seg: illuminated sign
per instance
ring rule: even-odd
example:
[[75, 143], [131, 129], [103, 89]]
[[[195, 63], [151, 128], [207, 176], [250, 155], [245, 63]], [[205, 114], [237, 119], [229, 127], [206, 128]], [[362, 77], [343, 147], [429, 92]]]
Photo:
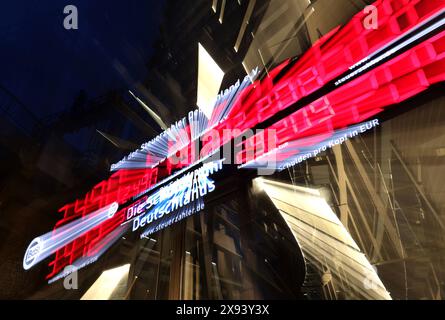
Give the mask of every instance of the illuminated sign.
[[[224, 160], [214, 162], [206, 163], [201, 167], [187, 174], [159, 190], [149, 197], [142, 203], [137, 205], [136, 212], [141, 212], [145, 207], [145, 213], [137, 216], [127, 214], [127, 218], [131, 215], [132, 225], [132, 231], [135, 231], [156, 221], [171, 213], [186, 207], [215, 190], [215, 186], [214, 181], [209, 178], [209, 175], [217, 172], [222, 169], [222, 164]], [[204, 207], [200, 204], [199, 209]]]
[[54, 232], [49, 232], [33, 240], [26, 251], [23, 262], [24, 269], [28, 269], [49, 256], [58, 250], [64, 247], [82, 235], [86, 233], [102, 223], [106, 220], [112, 218], [118, 209], [118, 204], [115, 202], [110, 205], [90, 214], [82, 219], [76, 220], [61, 227], [56, 229]]
[[[117, 230], [121, 231], [115, 234], [120, 236], [128, 230], [128, 224], [132, 223], [132, 232], [140, 228], [147, 227], [141, 237], [159, 230], [195, 213], [201, 211], [204, 207], [203, 197], [215, 190], [215, 183], [209, 176], [221, 170], [224, 159], [218, 161], [205, 163], [199, 168], [186, 174], [150, 195], [142, 198], [126, 210], [126, 219]], [[82, 218], [73, 221], [53, 231], [34, 239], [28, 247], [23, 260], [23, 268], [27, 270], [56, 252], [100, 225], [105, 221], [113, 218], [120, 206], [115, 202]], [[82, 259], [76, 263], [76, 270], [97, 260], [104, 250], [100, 250], [90, 259]], [[106, 243], [108, 249], [111, 238]], [[171, 213], [174, 217], [166, 217]]]
[[226, 120], [235, 103], [242, 92], [251, 85], [258, 75], [258, 69], [256, 68], [240, 82], [239, 80], [234, 85], [218, 94], [215, 103], [213, 114], [208, 118], [200, 109], [189, 112], [188, 116], [178, 121], [162, 133], [150, 141], [145, 143], [137, 150], [131, 153], [126, 157], [117, 163], [111, 165], [111, 171], [129, 168], [153, 168], [182, 149], [187, 148], [195, 141]]
[[[400, 0], [386, 0], [373, 3], [380, 13], [379, 29], [370, 30], [363, 27], [364, 13], [360, 12], [346, 25], [334, 29], [319, 40], [301, 57], [284, 61], [259, 79], [257, 70], [218, 96], [211, 117], [207, 118], [199, 109], [194, 111], [112, 167], [113, 173], [109, 179], [99, 183], [84, 197], [59, 209], [62, 218], [51, 232], [31, 242], [23, 261], [26, 270], [54, 253], [54, 258], [50, 263], [51, 271], [47, 279], [58, 278], [66, 265], [94, 260], [130, 229], [144, 229], [141, 235], [146, 236], [202, 209], [202, 195], [213, 190], [214, 186], [208, 176], [182, 175], [224, 146], [233, 143], [239, 151], [235, 154], [240, 169], [257, 168], [262, 160], [280, 170], [323, 147], [330, 141], [334, 142], [356, 125], [367, 121], [388, 108], [394, 107], [424, 91], [433, 85], [445, 81], [445, 1], [416, 0], [400, 5]], [[99, 211], [101, 218], [85, 228], [79, 223]], [[107, 207], [116, 202], [120, 208], [110, 217], [106, 217]], [[273, 141], [261, 137], [265, 134], [273, 133]], [[198, 137], [202, 143], [199, 151], [195, 145]], [[238, 139], [250, 131], [245, 139]]]

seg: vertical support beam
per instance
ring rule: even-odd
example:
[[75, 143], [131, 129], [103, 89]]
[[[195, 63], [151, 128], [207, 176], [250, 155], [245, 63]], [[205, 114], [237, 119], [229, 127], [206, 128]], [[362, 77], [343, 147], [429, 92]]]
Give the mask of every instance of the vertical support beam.
[[[220, 294], [219, 290], [217, 290], [217, 283], [213, 280], [212, 253], [211, 247], [210, 243], [213, 242], [213, 230], [208, 230], [206, 222], [204, 218], [204, 213], [200, 213], [199, 220], [200, 218], [201, 234], [202, 236], [204, 269], [206, 279], [207, 287], [208, 292], [207, 293], [209, 299], [220, 299], [222, 298]], [[207, 212], [206, 214], [208, 215], [210, 220], [211, 213]], [[208, 210], [207, 208], [204, 210]]]
[[348, 229], [348, 208], [345, 204], [348, 202], [346, 182], [346, 174], [344, 166], [343, 157], [341, 146], [334, 146], [333, 151], [336, 159], [337, 169], [337, 174], [339, 194], [340, 220], [344, 226]]
[[404, 256], [403, 252], [403, 248], [400, 244], [400, 240], [397, 232], [392, 222], [387, 214], [387, 210], [381, 199], [377, 193], [373, 185], [371, 180], [366, 171], [355, 149], [350, 141], [346, 141], [345, 144], [358, 171], [368, 192], [371, 197], [379, 215], [382, 218], [387, 232], [394, 245], [394, 248], [397, 252], [400, 258]]
[[[360, 218], [365, 230], [368, 237], [371, 242], [374, 249], [378, 254], [378, 258], [381, 259], [381, 255], [380, 250], [371, 228], [364, 212], [358, 200], [358, 198], [354, 190], [351, 185], [349, 180], [345, 172], [345, 177], [347, 188], [351, 194], [352, 200], [357, 209]], [[331, 163], [327, 157], [331, 169], [338, 184], [338, 179], [335, 175], [335, 172]], [[362, 248], [363, 251], [368, 253], [367, 248], [363, 247]], [[351, 214], [351, 213], [348, 208], [348, 214]], [[351, 215], [351, 220], [354, 219]]]
[[182, 277], [184, 266], [184, 250], [185, 230], [186, 226], [185, 221], [181, 221], [174, 226], [171, 226], [172, 230], [172, 234], [171, 241], [173, 241], [172, 245], [173, 255], [171, 263], [170, 270], [169, 292], [168, 294], [169, 300], [178, 300], [182, 298]]
[[407, 174], [409, 178], [425, 202], [429, 209], [432, 213], [440, 227], [445, 231], [445, 227], [443, 222], [441, 218], [437, 212], [431, 204], [424, 191], [416, 180], [414, 176], [408, 167], [403, 160], [399, 152], [392, 141], [391, 142], [391, 146], [394, 153], [399, 161], [402, 165], [403, 168]]

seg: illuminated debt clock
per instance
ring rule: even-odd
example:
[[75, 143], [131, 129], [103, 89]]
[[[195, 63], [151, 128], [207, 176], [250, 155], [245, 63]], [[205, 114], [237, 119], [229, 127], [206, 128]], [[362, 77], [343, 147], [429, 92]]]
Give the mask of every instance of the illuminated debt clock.
[[[241, 151], [235, 157], [240, 160], [239, 170], [257, 169], [262, 166], [260, 159], [280, 170], [305, 158], [308, 151], [317, 150], [358, 124], [365, 125], [383, 111], [392, 108], [445, 80], [445, 1], [410, 1], [402, 6], [399, 0], [386, 0], [373, 3], [379, 13], [379, 28], [368, 29], [362, 24], [367, 15], [361, 11], [345, 25], [336, 28], [320, 39], [302, 56], [284, 61], [261, 78], [257, 70], [218, 96], [209, 118], [197, 109], [112, 167], [113, 173], [109, 179], [98, 184], [83, 198], [62, 207], [59, 211], [63, 217], [51, 232], [32, 240], [25, 254], [23, 266], [26, 270], [54, 254], [54, 258], [49, 264], [51, 271], [47, 278], [52, 282], [60, 276], [69, 261], [81, 266], [95, 260], [126, 232], [142, 229], [142, 237], [166, 227], [202, 209], [202, 198], [216, 188], [210, 177], [215, 167], [222, 171], [222, 163], [202, 164], [206, 155], [236, 140], [249, 129], [255, 133], [238, 143]], [[196, 156], [179, 164], [172, 160], [175, 155], [184, 151]], [[210, 135], [217, 138], [204, 141], [201, 153], [193, 149], [194, 142]], [[261, 137], [261, 129], [274, 133], [274, 143], [266, 143]], [[245, 156], [250, 148], [255, 150], [253, 160]], [[197, 166], [201, 166], [202, 172], [187, 173]], [[231, 136], [223, 135], [227, 131], [231, 132]]]

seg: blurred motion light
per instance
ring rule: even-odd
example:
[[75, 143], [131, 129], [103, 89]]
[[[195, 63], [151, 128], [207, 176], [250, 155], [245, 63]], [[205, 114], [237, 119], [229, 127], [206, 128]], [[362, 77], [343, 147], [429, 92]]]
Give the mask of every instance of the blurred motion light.
[[129, 267], [130, 269], [130, 264], [127, 264], [120, 267], [104, 271], [94, 283], [82, 297], [81, 300], [109, 300], [112, 296], [117, 290], [121, 281], [126, 277], [128, 277]]
[[267, 194], [286, 222], [302, 250], [306, 260], [319, 269], [323, 286], [333, 281], [337, 283], [345, 283], [349, 290], [348, 294], [352, 297], [358, 297], [366, 299], [390, 300], [391, 296], [385, 287], [375, 269], [332, 209], [324, 196], [324, 189], [309, 188], [262, 178], [253, 180]]
[[214, 103], [220, 88], [225, 73], [224, 72], [200, 43], [198, 43], [199, 48], [198, 65], [198, 80], [197, 101], [197, 105], [206, 116], [208, 119], [212, 115]]

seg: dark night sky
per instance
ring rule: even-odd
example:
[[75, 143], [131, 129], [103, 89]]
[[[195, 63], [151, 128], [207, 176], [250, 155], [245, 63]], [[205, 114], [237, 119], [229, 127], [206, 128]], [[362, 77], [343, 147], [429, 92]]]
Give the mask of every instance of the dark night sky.
[[[90, 98], [98, 97], [111, 89], [131, 88], [134, 83], [143, 79], [147, 73], [146, 64], [150, 56], [152, 45], [158, 34], [164, 1], [160, 0], [16, 0], [12, 1], [2, 1], [0, 13], [0, 84], [16, 96], [41, 119], [71, 106], [75, 98], [81, 90], [85, 90]], [[79, 30], [65, 30], [63, 26], [64, 15], [63, 8], [70, 4], [76, 5], [79, 11]]]

